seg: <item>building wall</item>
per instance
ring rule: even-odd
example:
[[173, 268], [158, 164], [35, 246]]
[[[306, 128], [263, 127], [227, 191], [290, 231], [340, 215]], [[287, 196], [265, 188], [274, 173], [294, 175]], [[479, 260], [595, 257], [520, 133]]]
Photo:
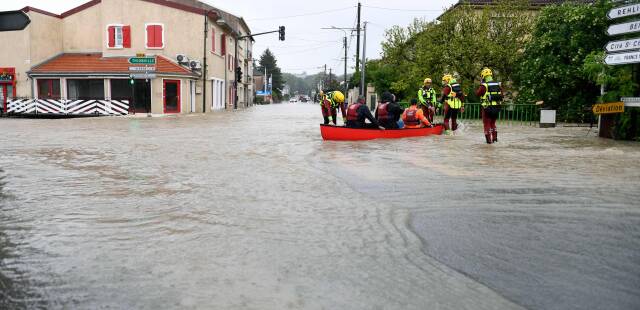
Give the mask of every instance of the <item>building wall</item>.
[[101, 33], [102, 29], [101, 25], [104, 24], [102, 20], [102, 2], [89, 8], [64, 18], [62, 23], [63, 37], [63, 48], [65, 53], [82, 52], [102, 52], [103, 44]]
[[29, 29], [29, 25], [24, 31], [0, 32], [0, 67], [5, 68], [16, 68], [16, 95], [19, 97], [31, 97], [31, 91], [30, 80], [26, 73], [29, 69], [31, 65], [30, 54]]

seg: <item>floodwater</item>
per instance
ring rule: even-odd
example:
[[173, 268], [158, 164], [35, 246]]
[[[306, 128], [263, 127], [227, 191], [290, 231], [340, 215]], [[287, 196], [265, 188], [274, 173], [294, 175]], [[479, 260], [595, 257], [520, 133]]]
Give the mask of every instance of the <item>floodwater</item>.
[[640, 309], [640, 144], [599, 139], [587, 128], [540, 129], [528, 126], [500, 126], [500, 143], [486, 146], [478, 124], [466, 121], [459, 135], [362, 142], [322, 142], [317, 125], [321, 119], [317, 104], [259, 106], [235, 113], [157, 118], [103, 118], [48, 120], [0, 119], [0, 308], [241, 309]]

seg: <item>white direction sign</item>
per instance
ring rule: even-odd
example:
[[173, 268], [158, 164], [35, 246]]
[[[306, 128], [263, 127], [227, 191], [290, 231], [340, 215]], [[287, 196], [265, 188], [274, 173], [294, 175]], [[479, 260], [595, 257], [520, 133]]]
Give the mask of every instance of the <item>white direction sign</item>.
[[632, 22], [610, 25], [607, 31], [607, 34], [611, 36], [616, 35], [628, 33], [640, 32], [640, 21], [632, 21]]
[[155, 71], [156, 67], [137, 66], [130, 66], [129, 69], [129, 71]]
[[640, 51], [634, 51], [636, 52], [631, 52], [607, 55], [605, 58], [605, 63], [609, 65], [616, 65], [636, 63], [640, 63]]
[[134, 73], [136, 74], [131, 74], [131, 77], [134, 79], [154, 79], [157, 77], [156, 74], [152, 73]]
[[640, 107], [640, 97], [623, 97], [622, 96], [621, 101], [623, 101], [625, 106], [628, 107]]
[[630, 16], [636, 15], [640, 14], [640, 4], [631, 4], [633, 5], [629, 5], [621, 7], [611, 9], [608, 13], [607, 16], [609, 19], [613, 19]]
[[625, 40], [615, 41], [608, 42], [605, 48], [607, 52], [619, 52], [633, 50], [640, 49], [640, 38], [636, 38], [636, 39]]

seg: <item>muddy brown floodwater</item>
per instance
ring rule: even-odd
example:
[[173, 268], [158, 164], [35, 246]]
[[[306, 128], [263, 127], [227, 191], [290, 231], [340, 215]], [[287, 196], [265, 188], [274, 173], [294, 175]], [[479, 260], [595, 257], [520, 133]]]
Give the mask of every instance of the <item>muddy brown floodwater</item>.
[[478, 123], [466, 121], [460, 135], [362, 142], [323, 142], [319, 134], [320, 110], [316, 104], [259, 106], [236, 113], [157, 118], [25, 119], [0, 119], [0, 308], [243, 309], [640, 309], [640, 144], [599, 139], [587, 128], [542, 129], [522, 125], [500, 126], [500, 143], [485, 146]]

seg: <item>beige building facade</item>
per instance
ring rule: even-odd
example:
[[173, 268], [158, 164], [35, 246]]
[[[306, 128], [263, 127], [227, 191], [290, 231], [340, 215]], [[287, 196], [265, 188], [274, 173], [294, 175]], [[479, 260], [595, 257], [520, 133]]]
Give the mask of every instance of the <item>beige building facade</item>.
[[[3, 102], [13, 97], [58, 100], [121, 99], [130, 102], [130, 112], [144, 112], [156, 114], [209, 112], [219, 110], [249, 107], [252, 102], [253, 88], [250, 81], [252, 74], [252, 38], [238, 41], [237, 58], [235, 51], [236, 37], [250, 34], [250, 29], [242, 19], [195, 0], [94, 0], [59, 15], [29, 7], [22, 9], [32, 21], [23, 31], [0, 32], [0, 41], [14, 43], [0, 46], [0, 74], [5, 71], [11, 83], [0, 83]], [[145, 58], [151, 62], [147, 64], [129, 63], [132, 57]], [[243, 74], [240, 83], [235, 82], [236, 67], [240, 67]], [[207, 19], [207, 33], [205, 37], [205, 15]], [[238, 89], [236, 102], [235, 84]]]

